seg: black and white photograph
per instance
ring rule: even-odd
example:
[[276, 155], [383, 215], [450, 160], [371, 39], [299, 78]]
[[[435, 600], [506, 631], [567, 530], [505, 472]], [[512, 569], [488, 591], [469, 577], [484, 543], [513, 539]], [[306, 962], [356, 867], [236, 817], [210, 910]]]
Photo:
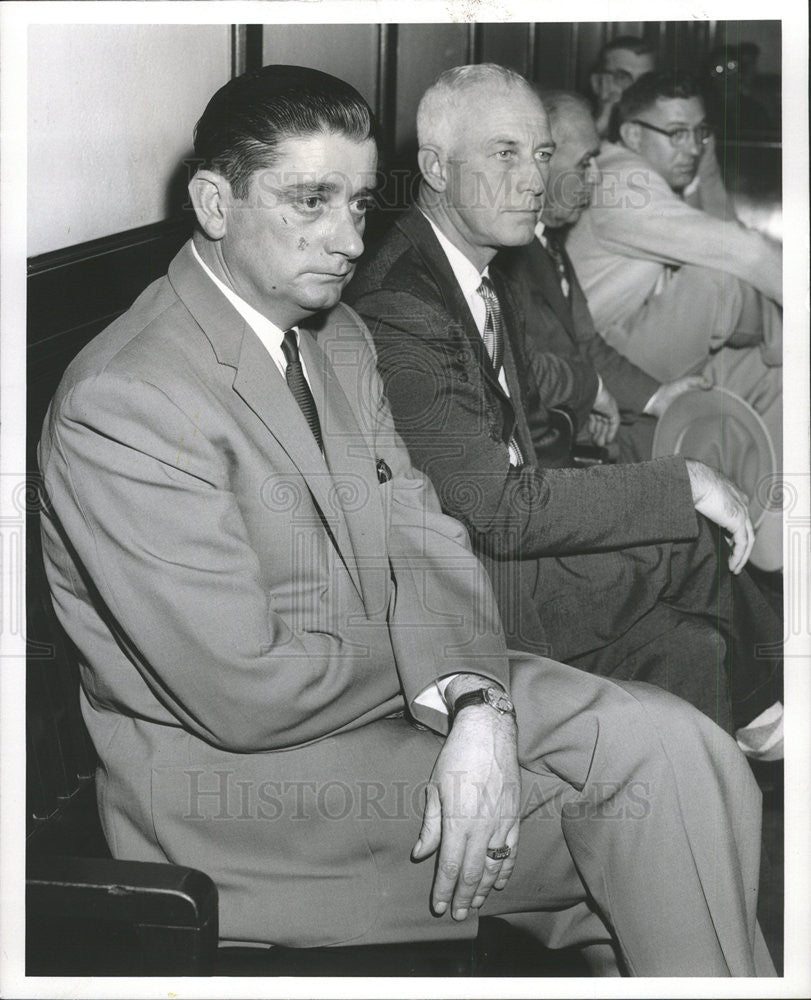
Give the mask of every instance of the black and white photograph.
[[590, 3], [325, 1], [79, 2], [0, 7], [0, 308], [1, 819], [0, 995], [11, 997], [791, 997], [811, 994], [811, 753], [811, 490], [809, 366], [808, 13], [787, 4]]

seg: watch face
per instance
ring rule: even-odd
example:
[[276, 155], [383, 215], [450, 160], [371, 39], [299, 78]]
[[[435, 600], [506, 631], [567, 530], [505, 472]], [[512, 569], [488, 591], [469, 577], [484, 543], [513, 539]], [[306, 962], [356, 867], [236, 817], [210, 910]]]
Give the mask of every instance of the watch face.
[[514, 712], [514, 707], [512, 702], [506, 695], [492, 687], [487, 689], [486, 694], [489, 704], [495, 709], [501, 713], [510, 713]]

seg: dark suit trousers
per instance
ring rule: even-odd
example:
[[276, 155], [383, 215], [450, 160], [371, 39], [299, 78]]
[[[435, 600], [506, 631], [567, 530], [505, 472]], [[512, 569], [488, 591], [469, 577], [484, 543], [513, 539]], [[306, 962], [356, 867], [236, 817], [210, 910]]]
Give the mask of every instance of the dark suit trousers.
[[760, 650], [759, 644], [780, 643], [779, 622], [767, 602], [748, 575], [734, 576], [727, 569], [727, 546], [718, 529], [700, 516], [698, 537], [693, 541], [634, 547], [617, 552], [578, 555], [539, 560], [534, 596], [548, 644], [544, 654], [604, 677], [648, 681], [690, 701], [728, 732], [742, 726], [782, 696], [782, 670], [777, 649]]

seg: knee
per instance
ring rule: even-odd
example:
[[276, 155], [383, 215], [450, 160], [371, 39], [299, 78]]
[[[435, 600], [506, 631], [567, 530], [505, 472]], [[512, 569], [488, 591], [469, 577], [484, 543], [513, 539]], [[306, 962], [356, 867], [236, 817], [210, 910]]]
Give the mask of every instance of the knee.
[[601, 752], [595, 755], [595, 762], [603, 760], [606, 768], [617, 767], [621, 760], [629, 774], [644, 769], [669, 770], [675, 760], [689, 761], [697, 771], [713, 763], [736, 770], [747, 765], [734, 740], [707, 715], [682, 698], [643, 681], [618, 682], [624, 697], [615, 700], [610, 710], [599, 714], [599, 725]]

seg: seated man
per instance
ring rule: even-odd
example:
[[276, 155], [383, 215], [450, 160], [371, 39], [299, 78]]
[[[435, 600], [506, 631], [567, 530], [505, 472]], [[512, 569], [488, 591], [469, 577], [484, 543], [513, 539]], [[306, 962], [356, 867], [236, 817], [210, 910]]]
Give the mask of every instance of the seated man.
[[594, 99], [594, 111], [595, 123], [600, 139], [608, 136], [611, 129], [614, 110], [624, 91], [641, 76], [655, 70], [655, 57], [653, 49], [644, 39], [633, 36], [619, 36], [607, 43], [602, 49], [589, 79]]
[[[82, 710], [101, 761], [97, 774], [100, 814], [114, 857], [198, 866], [219, 888], [221, 934], [224, 940], [301, 946], [474, 936], [477, 912], [535, 917], [535, 931], [551, 944], [615, 943], [625, 970], [638, 975], [773, 975], [755, 919], [759, 853], [759, 793], [735, 742], [684, 702], [644, 685], [618, 685], [530, 655], [509, 658], [491, 592], [461, 525], [446, 516], [392, 428], [367, 330], [339, 298], [363, 248], [364, 211], [377, 160], [371, 112], [353, 88], [317, 70], [271, 66], [228, 82], [210, 101], [194, 133], [199, 167], [188, 188], [199, 227], [162, 278], [81, 352], [66, 372], [44, 424], [39, 457], [49, 506], [42, 522], [46, 564], [57, 613], [82, 656]], [[438, 850], [438, 865], [418, 864]]]
[[597, 162], [603, 174], [588, 212], [584, 212], [569, 234], [567, 246], [596, 325], [609, 344], [653, 377], [667, 382], [689, 373], [705, 373], [713, 382], [731, 389], [753, 406], [767, 424], [781, 469], [782, 339], [782, 270], [780, 248], [758, 233], [690, 206], [680, 196], [696, 175], [705, 142], [710, 136], [702, 100], [691, 77], [650, 73], [627, 89], [618, 104], [620, 143], [605, 145]]
[[[542, 470], [536, 462], [523, 404], [531, 374], [516, 355], [512, 329], [520, 317], [509, 286], [491, 280], [488, 266], [500, 248], [531, 243], [543, 198], [553, 143], [541, 100], [524, 79], [500, 66], [482, 65], [450, 69], [422, 96], [417, 122], [422, 178], [418, 205], [394, 225], [376, 252], [362, 263], [346, 295], [370, 326], [393, 417], [415, 463], [432, 479], [445, 511], [464, 522], [492, 577], [509, 642], [600, 674], [652, 681], [688, 699], [726, 727], [741, 727], [781, 697], [771, 664], [757, 658], [756, 645], [773, 640], [775, 618], [748, 577], [737, 579], [718, 566], [719, 527], [732, 535], [731, 569], [740, 572], [751, 546], [751, 526], [740, 491], [703, 465], [673, 457], [639, 465], [607, 466], [586, 470]], [[729, 670], [731, 677], [734, 718], [730, 718]]]
[[[662, 385], [620, 354], [597, 333], [583, 293], [564, 248], [565, 233], [588, 206], [600, 173], [594, 162], [599, 153], [599, 140], [587, 103], [580, 96], [559, 90], [541, 94], [555, 147], [550, 163], [541, 217], [531, 244], [502, 251], [494, 263], [507, 279], [514, 282], [524, 304], [522, 351], [536, 373], [546, 367], [546, 351], [568, 358], [591, 360], [606, 390], [617, 403], [616, 415], [598, 444], [615, 441], [620, 461], [640, 461], [650, 459], [655, 421], [681, 392], [704, 383], [698, 375]], [[526, 406], [530, 430], [544, 423], [544, 411]]]

